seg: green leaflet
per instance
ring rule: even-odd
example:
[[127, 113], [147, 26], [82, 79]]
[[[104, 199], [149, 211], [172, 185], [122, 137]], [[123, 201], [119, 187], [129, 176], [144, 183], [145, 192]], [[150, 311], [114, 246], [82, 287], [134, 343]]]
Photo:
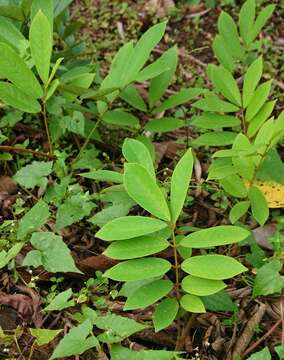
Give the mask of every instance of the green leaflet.
[[200, 296], [206, 296], [211, 295], [218, 292], [226, 287], [226, 285], [223, 281], [219, 280], [205, 279], [190, 275], [185, 277], [184, 277], [181, 284], [183, 290], [193, 295]]
[[181, 300], [180, 301], [180, 305], [187, 311], [193, 313], [205, 313], [206, 311], [206, 310], [202, 301], [198, 296], [186, 294], [187, 295], [182, 296]]
[[152, 218], [139, 216], [127, 216], [115, 219], [109, 222], [105, 225], [96, 233], [96, 237], [106, 241], [119, 240], [123, 240], [145, 235], [155, 232], [167, 227], [166, 223], [160, 220]]
[[172, 222], [175, 223], [179, 216], [182, 210], [186, 197], [188, 190], [189, 185], [191, 178], [193, 166], [193, 158], [192, 153], [190, 148], [183, 156], [179, 161], [174, 170], [171, 181], [170, 206], [172, 218]]
[[[37, 108], [40, 106], [34, 105], [38, 103], [34, 100], [43, 96], [43, 91], [40, 85], [32, 71], [31, 71], [22, 58], [8, 45], [4, 43], [0, 43], [0, 73], [1, 77], [5, 78], [12, 82], [21, 92], [21, 93], [26, 94], [27, 103], [31, 101], [30, 107], [37, 110], [26, 112], [38, 112]], [[3, 83], [1, 83], [1, 98], [3, 92], [5, 92]], [[13, 85], [6, 84], [7, 88]], [[27, 99], [31, 98], [31, 100]]]
[[49, 22], [47, 18], [40, 9], [33, 19], [31, 24], [29, 36], [31, 52], [32, 57], [39, 75], [44, 84], [47, 85], [49, 76], [50, 64], [52, 49], [52, 29]]
[[125, 164], [124, 179], [124, 185], [126, 190], [130, 197], [134, 200], [143, 208], [152, 214], [161, 219], [166, 221], [170, 221], [170, 214], [168, 206], [163, 193], [159, 187], [156, 182], [144, 166], [134, 163]]
[[138, 259], [125, 261], [116, 265], [104, 273], [104, 277], [119, 281], [130, 281], [148, 279], [155, 277], [164, 275], [165, 273], [169, 271], [171, 267], [171, 263], [166, 260], [158, 258], [144, 258], [142, 259]]
[[174, 321], [179, 309], [179, 305], [176, 299], [172, 298], [166, 298], [159, 303], [155, 309], [154, 313], [153, 314], [153, 320], [155, 331], [156, 332], [158, 332], [163, 329], [167, 327]]

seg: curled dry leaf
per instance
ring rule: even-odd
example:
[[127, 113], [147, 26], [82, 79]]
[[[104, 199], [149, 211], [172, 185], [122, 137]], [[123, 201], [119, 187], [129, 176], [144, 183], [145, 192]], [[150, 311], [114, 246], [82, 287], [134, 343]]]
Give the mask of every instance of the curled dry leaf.
[[40, 299], [34, 290], [31, 289], [24, 286], [16, 286], [22, 293], [9, 294], [2, 292], [0, 294], [0, 305], [6, 305], [10, 306], [18, 312], [19, 317], [29, 324], [33, 323], [37, 328], [41, 326], [43, 321], [41, 313]]

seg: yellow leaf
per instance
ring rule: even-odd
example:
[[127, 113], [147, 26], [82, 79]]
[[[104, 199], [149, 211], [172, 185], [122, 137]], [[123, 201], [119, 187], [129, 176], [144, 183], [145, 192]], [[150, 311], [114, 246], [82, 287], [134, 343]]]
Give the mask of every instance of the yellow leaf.
[[[255, 180], [254, 185], [259, 188], [265, 197], [269, 208], [280, 208], [284, 207], [284, 185], [276, 182], [270, 181], [256, 181]], [[245, 183], [248, 187], [249, 183], [249, 182]]]

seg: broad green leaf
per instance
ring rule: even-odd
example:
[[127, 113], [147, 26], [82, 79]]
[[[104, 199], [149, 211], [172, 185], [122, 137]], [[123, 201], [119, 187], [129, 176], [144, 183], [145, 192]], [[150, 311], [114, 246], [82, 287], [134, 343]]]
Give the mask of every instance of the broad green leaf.
[[201, 114], [203, 115], [193, 117], [191, 124], [199, 128], [206, 129], [213, 129], [211, 130], [227, 127], [232, 127], [239, 126], [240, 124], [240, 120], [236, 117], [228, 115], [223, 115], [208, 113]]
[[0, 42], [5, 42], [17, 50], [20, 54], [21, 55], [25, 54], [26, 51], [29, 45], [28, 41], [13, 23], [13, 22], [2, 16], [0, 16]]
[[155, 216], [166, 221], [170, 221], [170, 214], [168, 206], [163, 193], [153, 178], [149, 173], [145, 167], [139, 164], [133, 163], [125, 164], [124, 179], [124, 185], [127, 192], [130, 197], [134, 200], [143, 208]]
[[111, 347], [111, 359], [114, 360], [168, 360], [179, 359], [178, 355], [180, 354], [179, 352], [162, 350], [147, 350], [135, 351], [119, 345], [116, 345]]
[[80, 176], [90, 179], [100, 181], [118, 183], [123, 183], [123, 174], [120, 173], [115, 171], [105, 170], [96, 170], [86, 173], [81, 173]]
[[95, 336], [91, 335], [88, 337], [92, 330], [93, 326], [92, 322], [88, 318], [86, 321], [78, 326], [71, 329], [64, 337], [59, 343], [52, 354], [50, 360], [67, 357], [75, 355], [79, 355], [82, 354], [89, 349], [99, 346], [99, 343]]
[[65, 227], [82, 220], [85, 216], [89, 216], [92, 209], [94, 208], [95, 204], [89, 201], [89, 194], [84, 194], [79, 193], [68, 198], [58, 207], [56, 215], [56, 222], [55, 226], [57, 230], [59, 230]]
[[187, 295], [182, 296], [181, 300], [180, 301], [180, 305], [187, 311], [193, 313], [205, 313], [206, 311], [204, 305], [202, 301], [198, 296], [186, 294]]
[[[27, 95], [21, 90], [12, 84], [5, 82], [1, 82], [0, 80], [0, 99], [6, 104], [24, 112], [31, 113], [38, 113], [42, 110], [41, 109], [40, 105], [37, 100]], [[0, 61], [1, 63], [1, 59], [0, 57]]]
[[[40, 85], [32, 71], [29, 68], [21, 57], [8, 45], [4, 43], [0, 43], [0, 51], [1, 55], [0, 60], [0, 74], [2, 78], [5, 78], [12, 82], [15, 86], [25, 94], [32, 98], [34, 103], [36, 98], [39, 98], [43, 96], [43, 91]], [[1, 99], [2, 97], [2, 93], [4, 90], [1, 85]], [[34, 107], [32, 103], [30, 107]]]
[[48, 81], [49, 76], [50, 64], [52, 49], [52, 29], [48, 20], [41, 10], [37, 14], [33, 19], [31, 24], [29, 36], [31, 52], [32, 58], [35, 64], [38, 73], [41, 79], [46, 86]]
[[260, 351], [258, 351], [258, 352], [251, 355], [248, 359], [249, 360], [270, 360], [272, 359], [271, 356], [270, 352], [268, 348], [269, 347], [266, 347]]
[[212, 45], [213, 51], [219, 62], [227, 69], [231, 72], [233, 72], [234, 68], [234, 61], [233, 57], [228, 48], [226, 45], [224, 38], [220, 35], [218, 33], [215, 38]]
[[227, 193], [238, 198], [245, 198], [247, 195], [247, 189], [243, 181], [237, 174], [233, 174], [226, 177], [220, 180], [221, 185]]
[[183, 290], [193, 295], [200, 296], [206, 296], [211, 295], [218, 292], [226, 287], [226, 285], [223, 281], [219, 280], [215, 280], [200, 278], [195, 276], [189, 275], [185, 277], [184, 277], [181, 284]]
[[118, 264], [113, 267], [105, 272], [103, 276], [113, 280], [120, 281], [130, 281], [147, 279], [163, 275], [170, 270], [171, 266], [170, 262], [164, 259], [156, 258], [142, 258], [144, 259], [130, 260], [126, 261]]
[[246, 45], [249, 45], [252, 40], [251, 37], [252, 29], [254, 24], [255, 16], [255, 0], [246, 0], [241, 8], [239, 16], [239, 22], [240, 34]]
[[253, 137], [264, 123], [269, 117], [271, 114], [273, 110], [276, 103], [276, 100], [272, 101], [270, 101], [265, 103], [261, 108], [257, 114], [256, 114], [250, 122], [247, 130], [247, 134], [249, 137]]
[[2, 0], [0, 6], [0, 15], [8, 18], [22, 22], [25, 21], [25, 17], [21, 7], [16, 5], [17, 2], [13, 1]]
[[243, 107], [245, 108], [248, 106], [252, 99], [254, 95], [255, 90], [261, 78], [263, 70], [263, 63], [262, 56], [259, 56], [249, 67], [245, 75], [243, 85]]
[[256, 90], [247, 108], [245, 116], [246, 121], [250, 122], [262, 107], [266, 101], [269, 95], [272, 83], [272, 79], [260, 85]]
[[171, 180], [170, 206], [172, 219], [172, 222], [175, 223], [179, 216], [181, 212], [186, 198], [192, 174], [193, 164], [193, 157], [191, 149], [188, 149], [186, 153], [184, 154], [175, 167]]
[[156, 45], [159, 43], [163, 36], [166, 28], [166, 22], [163, 22], [153, 26], [143, 34], [141, 38], [138, 41], [134, 49], [133, 55], [128, 63], [127, 76], [124, 84], [127, 84], [134, 80], [139, 72], [145, 64], [149, 58], [150, 54]]
[[193, 144], [201, 146], [222, 146], [231, 145], [234, 141], [237, 135], [236, 133], [228, 131], [224, 131], [220, 132], [210, 132], [203, 134], [193, 141]]
[[124, 111], [118, 110], [114, 110], [116, 111], [109, 111], [104, 114], [102, 118], [104, 122], [114, 125], [119, 126], [127, 126], [133, 128], [138, 128], [139, 126], [139, 121], [137, 117], [131, 114]]
[[233, 224], [239, 220], [240, 218], [246, 214], [250, 206], [250, 202], [248, 201], [241, 201], [234, 205], [231, 209], [229, 215], [230, 220]]
[[242, 264], [233, 258], [226, 256], [213, 254], [215, 255], [205, 255], [195, 256], [187, 259], [183, 262], [181, 266], [182, 270], [194, 276], [203, 278], [207, 279], [218, 280], [228, 279], [237, 275], [247, 270]]
[[216, 95], [213, 93], [207, 93], [204, 99], [199, 100], [195, 102], [192, 106], [204, 111], [215, 112], [225, 112], [223, 113], [235, 112], [239, 110], [239, 107], [229, 102], [222, 100]]
[[237, 83], [233, 77], [230, 71], [220, 66], [219, 67], [212, 64], [211, 63], [208, 67], [208, 73], [209, 77], [219, 92], [232, 103], [238, 105], [236, 106], [241, 106], [241, 96]]
[[[244, 156], [240, 155], [232, 158], [232, 162], [239, 175], [245, 179], [248, 180], [252, 179], [254, 175], [255, 171], [255, 158], [250, 156]], [[241, 155], [241, 153], [247, 151], [253, 151], [253, 147], [246, 135], [239, 133], [235, 139], [232, 148], [233, 151], [239, 151]]]
[[147, 107], [143, 99], [134, 85], [130, 85], [127, 87], [121, 92], [120, 97], [122, 99], [135, 108], [141, 111], [147, 111]]
[[280, 293], [284, 286], [284, 277], [279, 274], [281, 270], [282, 266], [278, 259], [274, 259], [261, 267], [257, 272], [254, 283], [253, 290], [253, 297], [271, 295], [275, 294]]
[[53, 163], [51, 162], [37, 161], [33, 161], [32, 163], [23, 167], [14, 175], [13, 179], [20, 185], [29, 189], [32, 189], [37, 186], [45, 188], [48, 182], [47, 177], [50, 173], [51, 175]]
[[51, 342], [59, 333], [63, 331], [63, 329], [54, 330], [48, 329], [34, 329], [30, 328], [29, 330], [32, 336], [36, 338], [36, 344], [39, 346], [45, 345]]
[[230, 244], [237, 243], [246, 239], [250, 235], [249, 231], [243, 228], [235, 226], [227, 225], [222, 225], [220, 226], [212, 227], [207, 229], [203, 229], [192, 233], [188, 235], [181, 240], [180, 244], [185, 247], [196, 248], [206, 248], [216, 246], [221, 246]]
[[150, 153], [147, 147], [142, 142], [135, 139], [126, 138], [124, 142], [122, 147], [122, 151], [123, 155], [128, 162], [131, 163], [137, 163], [144, 166], [148, 171], [151, 176], [155, 179], [155, 171], [153, 161]]
[[244, 53], [244, 52], [241, 46], [238, 32], [237, 27], [234, 21], [230, 15], [225, 12], [222, 12], [218, 19], [218, 29], [220, 34], [223, 38], [227, 47], [229, 50], [232, 56], [233, 57], [237, 59], [241, 59]]
[[145, 127], [144, 125], [144, 130], [154, 132], [168, 132], [173, 131], [186, 125], [184, 121], [184, 120], [173, 117], [163, 117], [161, 118], [152, 120], [146, 123]]
[[169, 280], [157, 280], [152, 282], [141, 287], [130, 296], [128, 298], [124, 306], [125, 311], [137, 309], [141, 308], [143, 309], [148, 306], [156, 302], [165, 296], [171, 291], [173, 287], [173, 283]]
[[24, 240], [27, 234], [28, 234], [39, 229], [40, 227], [46, 223], [50, 215], [49, 208], [47, 204], [42, 200], [39, 200], [36, 205], [35, 205], [23, 216], [19, 222], [19, 226], [17, 232], [17, 239], [20, 240]]
[[106, 332], [98, 336], [98, 340], [102, 342], [111, 343], [120, 342], [130, 336], [147, 328], [148, 326], [144, 324], [139, 323], [132, 319], [114, 314], [110, 313], [103, 316], [97, 316], [94, 320], [94, 325], [98, 328], [102, 330], [106, 330]]
[[100, 227], [101, 227], [110, 221], [117, 218], [127, 215], [131, 207], [131, 205], [130, 205], [122, 203], [121, 204], [117, 204], [109, 206], [100, 211], [95, 213], [96, 214], [89, 219], [88, 220], [89, 222]]
[[230, 158], [221, 158], [219, 159], [215, 159], [210, 166], [208, 171], [208, 175], [207, 180], [216, 179], [220, 180], [230, 175], [236, 174], [237, 172], [235, 168], [233, 167], [232, 162]]
[[160, 56], [157, 60], [142, 69], [137, 75], [135, 79], [135, 81], [142, 83], [147, 80], [152, 79], [156, 77], [169, 70], [170, 70], [167, 60], [164, 56], [165, 52], [164, 54]]
[[264, 195], [263, 194], [260, 189], [255, 186], [252, 186], [249, 190], [248, 192], [248, 196], [251, 204], [251, 208], [252, 214], [254, 218], [260, 225], [264, 225], [267, 220], [269, 216], [269, 210], [267, 202]]
[[238, 313], [238, 309], [237, 305], [233, 302], [230, 296], [225, 290], [221, 290], [221, 291], [215, 294], [203, 297], [202, 296], [202, 300], [207, 310], [212, 311], [222, 311]]
[[159, 99], [161, 98], [172, 81], [174, 75], [176, 70], [178, 59], [178, 50], [176, 46], [174, 46], [163, 53], [163, 59], [167, 62], [169, 69], [158, 76], [154, 78], [150, 81], [149, 95], [148, 96], [149, 106], [152, 108]]
[[31, 239], [31, 243], [35, 250], [29, 252], [24, 260], [23, 265], [28, 266], [38, 267], [40, 265], [44, 267], [47, 271], [55, 273], [58, 272], [70, 272], [81, 273], [75, 265], [73, 258], [68, 247], [63, 241], [62, 237], [55, 234], [51, 232], [39, 232], [33, 234]]
[[252, 30], [250, 34], [250, 41], [254, 41], [254, 40], [260, 32], [265, 24], [272, 15], [273, 12], [275, 8], [275, 4], [271, 4], [262, 9], [258, 16], [257, 17], [253, 26]]
[[72, 290], [71, 288], [67, 290], [60, 293], [53, 298], [50, 303], [47, 307], [45, 307], [44, 311], [58, 311], [62, 310], [66, 308], [72, 307], [75, 305], [75, 301], [72, 299], [70, 300], [73, 294]]
[[166, 298], [159, 303], [155, 309], [153, 315], [153, 320], [155, 331], [156, 332], [158, 332], [168, 327], [175, 319], [179, 309], [179, 305], [176, 299], [172, 298]]
[[107, 249], [104, 253], [107, 256], [114, 259], [123, 260], [142, 257], [154, 254], [159, 252], [165, 249], [169, 246], [169, 242], [163, 238], [159, 236], [151, 235], [139, 237], [122, 241], [117, 241], [112, 243]]
[[1, 269], [9, 264], [9, 262], [17, 256], [20, 252], [24, 245], [24, 242], [18, 242], [10, 248], [7, 253], [5, 250], [0, 251], [0, 269]]
[[125, 216], [111, 221], [105, 225], [96, 233], [96, 237], [106, 241], [120, 240], [124, 240], [153, 233], [162, 229], [166, 228], [168, 225], [164, 222], [160, 220], [148, 217], [138, 216]]
[[190, 89], [181, 89], [178, 93], [171, 96], [160, 105], [153, 110], [153, 113], [157, 113], [165, 111], [169, 109], [174, 108], [178, 106], [188, 102], [192, 99], [204, 92], [204, 90], [200, 88], [192, 88]]

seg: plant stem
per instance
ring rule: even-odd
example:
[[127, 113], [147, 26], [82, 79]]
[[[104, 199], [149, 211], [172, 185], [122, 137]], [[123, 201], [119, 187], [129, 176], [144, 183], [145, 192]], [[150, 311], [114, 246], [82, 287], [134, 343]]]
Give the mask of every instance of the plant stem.
[[48, 120], [46, 108], [46, 103], [44, 99], [43, 101], [42, 108], [42, 112], [44, 123], [45, 128], [48, 141], [49, 147], [49, 153], [52, 157], [53, 156], [53, 152], [52, 143], [49, 131], [48, 124]]
[[175, 350], [178, 351], [182, 350], [184, 347], [185, 340], [191, 329], [197, 316], [197, 314], [189, 314], [186, 325], [184, 327], [181, 334], [178, 339], [176, 345]]
[[34, 155], [39, 157], [43, 157], [52, 159], [53, 157], [53, 156], [47, 153], [42, 152], [33, 150], [32, 149], [20, 148], [12, 146], [6, 145], [0, 145], [0, 151], [7, 152], [24, 153]]
[[175, 234], [175, 228], [173, 228], [172, 231], [172, 243], [174, 255], [174, 259], [175, 265], [174, 263], [175, 272], [175, 276], [176, 280], [175, 284], [176, 290], [177, 299], [181, 298], [180, 297], [180, 293], [179, 286], [180, 288], [179, 277], [179, 264], [178, 259], [177, 246]]

